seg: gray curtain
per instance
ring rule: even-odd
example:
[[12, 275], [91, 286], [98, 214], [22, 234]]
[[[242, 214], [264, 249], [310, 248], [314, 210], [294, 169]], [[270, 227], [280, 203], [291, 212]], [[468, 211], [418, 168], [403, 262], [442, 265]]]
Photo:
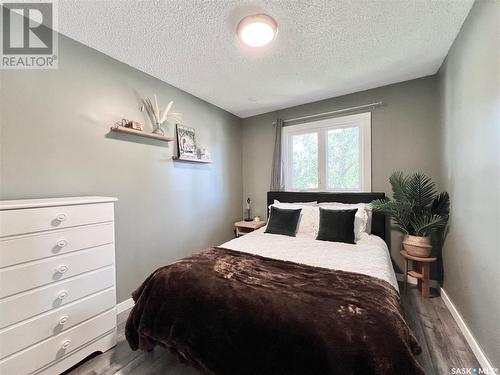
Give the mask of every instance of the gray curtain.
[[277, 119], [275, 126], [275, 140], [274, 149], [271, 178], [270, 191], [280, 191], [284, 190], [283, 172], [282, 153], [282, 137], [283, 119]]

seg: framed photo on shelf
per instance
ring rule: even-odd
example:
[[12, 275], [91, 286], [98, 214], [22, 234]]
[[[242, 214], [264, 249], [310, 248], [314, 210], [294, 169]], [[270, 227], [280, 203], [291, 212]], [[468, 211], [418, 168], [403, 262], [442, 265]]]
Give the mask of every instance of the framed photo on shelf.
[[177, 142], [178, 153], [178, 157], [184, 159], [197, 159], [197, 151], [195, 135], [195, 129], [180, 124], [176, 124]]

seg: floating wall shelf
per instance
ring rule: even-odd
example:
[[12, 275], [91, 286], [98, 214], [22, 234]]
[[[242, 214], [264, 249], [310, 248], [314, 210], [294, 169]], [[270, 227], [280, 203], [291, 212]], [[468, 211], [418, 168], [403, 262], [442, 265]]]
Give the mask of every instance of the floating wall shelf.
[[138, 136], [143, 137], [155, 139], [163, 141], [168, 142], [174, 141], [174, 137], [170, 136], [164, 136], [148, 132], [136, 130], [130, 128], [122, 127], [124, 126], [120, 126], [118, 127], [111, 127], [111, 131], [112, 131], [129, 134]]
[[183, 158], [176, 156], [174, 156], [173, 159], [175, 161], [187, 162], [198, 163], [202, 163], [209, 164], [214, 162], [211, 160], [193, 159], [187, 158]]

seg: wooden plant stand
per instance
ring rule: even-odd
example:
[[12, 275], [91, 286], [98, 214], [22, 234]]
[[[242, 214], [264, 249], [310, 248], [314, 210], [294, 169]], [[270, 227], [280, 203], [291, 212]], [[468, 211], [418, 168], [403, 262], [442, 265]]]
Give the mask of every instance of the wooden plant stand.
[[[405, 290], [408, 283], [408, 275], [413, 277], [417, 279], [419, 288], [421, 292], [423, 298], [428, 298], [430, 294], [430, 264], [436, 261], [438, 259], [435, 257], [419, 257], [408, 254], [407, 251], [399, 251], [404, 259], [404, 284]], [[416, 263], [416, 266], [420, 268], [420, 272], [413, 270], [409, 270], [409, 261]]]

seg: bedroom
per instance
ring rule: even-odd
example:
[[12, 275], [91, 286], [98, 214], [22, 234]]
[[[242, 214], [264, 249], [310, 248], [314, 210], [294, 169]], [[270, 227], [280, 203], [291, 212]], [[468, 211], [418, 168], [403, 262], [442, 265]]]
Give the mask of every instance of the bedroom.
[[[472, 371], [496, 374], [500, 365], [500, 230], [500, 93], [499, 34], [500, 2], [493, 0], [316, 1], [63, 1], [2, 1], [0, 92], [0, 374], [223, 373], [407, 373], [448, 374]], [[431, 233], [399, 225], [395, 214], [371, 204], [376, 199], [394, 198], [392, 183], [416, 181], [436, 184], [426, 195], [448, 192], [449, 212]], [[156, 292], [164, 298], [135, 305], [131, 295], [161, 266]], [[190, 264], [201, 272], [187, 273], [192, 281], [163, 291], [160, 281]], [[431, 252], [409, 261], [408, 283], [404, 283], [409, 248], [407, 233], [433, 241], [417, 247]], [[386, 327], [385, 335], [376, 329], [365, 346], [360, 328]], [[166, 301], [168, 293], [176, 293], [177, 304]], [[213, 317], [199, 326], [192, 319]], [[376, 323], [365, 327], [367, 315]]]

